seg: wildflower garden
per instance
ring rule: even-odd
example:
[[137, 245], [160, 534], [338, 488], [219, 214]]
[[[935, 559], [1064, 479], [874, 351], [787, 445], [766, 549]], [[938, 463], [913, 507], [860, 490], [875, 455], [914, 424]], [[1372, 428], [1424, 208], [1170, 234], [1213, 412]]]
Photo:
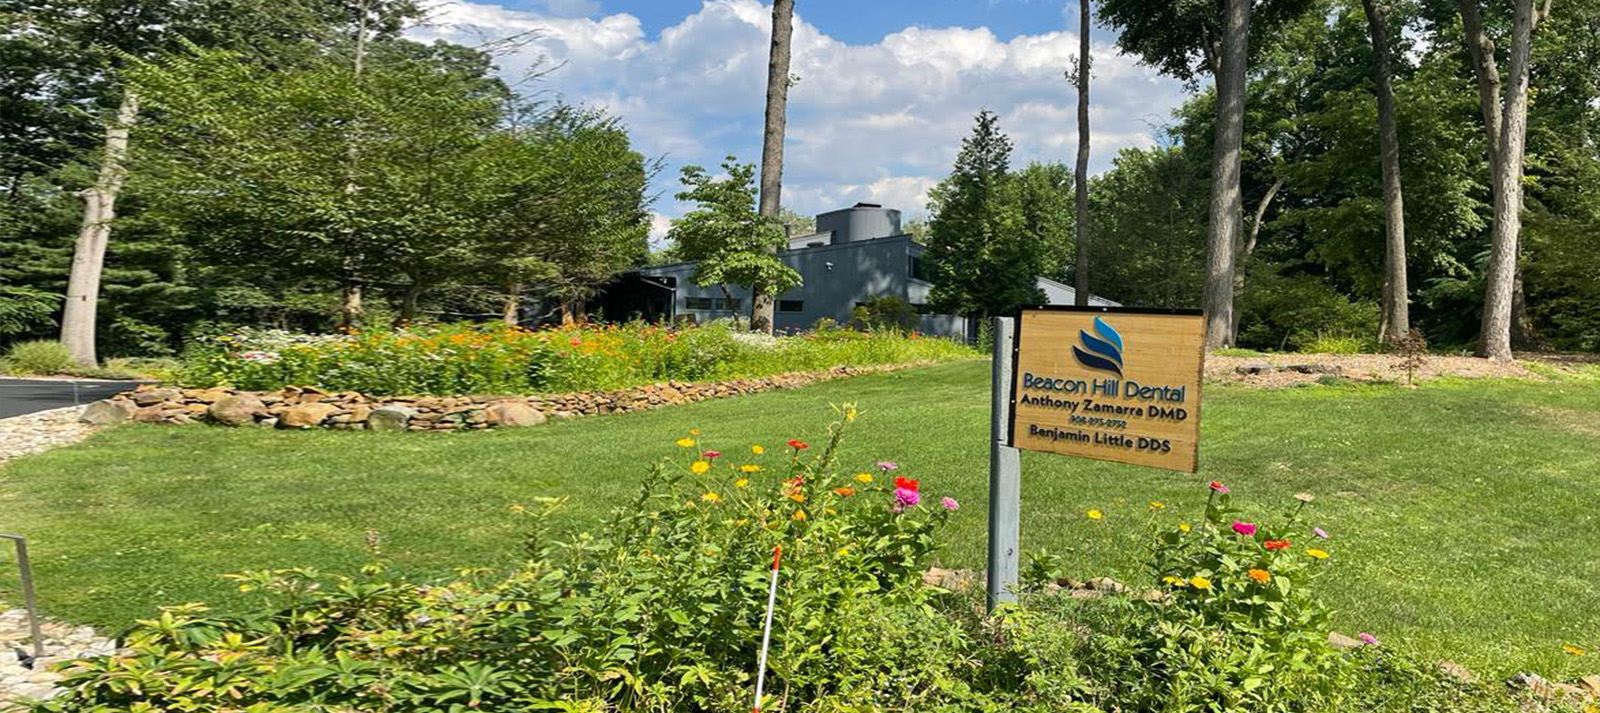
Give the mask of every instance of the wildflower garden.
[[[46, 711], [463, 711], [467, 710], [732, 711], [750, 708], [772, 548], [785, 548], [763, 711], [1514, 711], [1534, 699], [1503, 681], [1524, 671], [1562, 682], [1597, 673], [1596, 565], [1580, 545], [1600, 538], [1588, 506], [1597, 493], [1592, 372], [1536, 381], [1435, 381], [1420, 386], [1324, 385], [1276, 391], [1214, 386], [1209, 392], [1204, 478], [1072, 459], [1029, 456], [1024, 492], [1025, 593], [1019, 606], [985, 617], [981, 590], [923, 582], [928, 567], [979, 570], [984, 555], [986, 363], [962, 361], [785, 391], [527, 429], [442, 435], [120, 427], [81, 445], [8, 465], [0, 516], [36, 534], [44, 609], [53, 615], [125, 633], [126, 656], [81, 664]], [[1121, 587], [1087, 595], [1069, 580], [1112, 579]], [[1540, 697], [1541, 710], [1585, 710], [1586, 702]], [[1346, 634], [1351, 648], [1330, 647], [1329, 632]]]

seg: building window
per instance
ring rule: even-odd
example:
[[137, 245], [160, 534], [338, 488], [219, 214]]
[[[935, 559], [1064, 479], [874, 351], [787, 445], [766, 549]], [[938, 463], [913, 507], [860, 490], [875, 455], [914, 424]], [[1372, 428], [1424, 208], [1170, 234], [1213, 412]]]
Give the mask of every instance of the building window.
[[927, 315], [932, 314], [932, 311], [928, 304], [914, 303], [911, 305], [917, 315]]
[[909, 268], [910, 278], [925, 281], [927, 280], [921, 256], [913, 255], [909, 257], [910, 263]]
[[799, 313], [804, 311], [804, 304], [802, 300], [779, 300], [777, 306], [777, 311], [785, 313]]
[[716, 312], [736, 312], [740, 309], [742, 300], [738, 299], [695, 297], [688, 297], [685, 301], [686, 310]]

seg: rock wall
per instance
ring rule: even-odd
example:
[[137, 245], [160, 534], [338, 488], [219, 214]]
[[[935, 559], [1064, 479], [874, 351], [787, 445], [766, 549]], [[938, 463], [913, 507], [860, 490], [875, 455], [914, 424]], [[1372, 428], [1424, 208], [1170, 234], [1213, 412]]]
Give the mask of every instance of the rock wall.
[[863, 367], [837, 367], [822, 371], [792, 373], [769, 377], [695, 383], [667, 382], [629, 389], [532, 396], [381, 397], [352, 392], [331, 392], [312, 387], [290, 387], [268, 392], [249, 392], [229, 388], [189, 389], [150, 385], [87, 406], [81, 418], [84, 423], [103, 424], [130, 421], [166, 424], [209, 423], [230, 426], [259, 426], [296, 429], [321, 427], [346, 430], [435, 431], [535, 426], [552, 419], [634, 411], [802, 386], [844, 377], [905, 368], [914, 364]]

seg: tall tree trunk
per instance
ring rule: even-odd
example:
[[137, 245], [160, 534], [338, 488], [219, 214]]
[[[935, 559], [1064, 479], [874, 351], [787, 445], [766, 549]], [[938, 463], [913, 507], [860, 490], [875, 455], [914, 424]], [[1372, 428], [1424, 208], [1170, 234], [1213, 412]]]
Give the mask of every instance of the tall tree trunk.
[[520, 323], [520, 306], [522, 285], [519, 281], [514, 280], [507, 282], [506, 295], [502, 309], [502, 320], [505, 325], [514, 327]]
[[345, 283], [342, 289], [341, 324], [346, 328], [352, 329], [361, 326], [364, 318], [363, 295], [363, 289], [360, 284], [352, 280]]
[[1512, 359], [1511, 329], [1520, 233], [1520, 214], [1523, 198], [1521, 180], [1523, 172], [1532, 34], [1536, 23], [1533, 0], [1514, 0], [1513, 26], [1497, 148], [1498, 156], [1492, 181], [1494, 196], [1494, 214], [1479, 352], [1480, 356], [1502, 361]]
[[1078, 140], [1075, 168], [1075, 249], [1074, 272], [1075, 306], [1089, 305], [1089, 221], [1087, 175], [1090, 152], [1089, 93], [1092, 64], [1090, 50], [1091, 0], [1079, 0], [1080, 12], [1080, 43], [1076, 82], [1078, 101], [1077, 106]]
[[101, 164], [95, 183], [82, 193], [85, 203], [84, 213], [71, 264], [60, 338], [75, 363], [82, 366], [93, 366], [97, 363], [96, 342], [97, 307], [105, 256], [111, 235], [111, 224], [115, 217], [115, 204], [126, 177], [125, 163], [130, 131], [138, 116], [140, 99], [132, 89], [125, 89], [115, 117], [106, 127]]
[[[1246, 239], [1241, 242], [1235, 255], [1234, 298], [1236, 302], [1242, 295], [1245, 285], [1245, 276], [1246, 261], [1257, 246], [1259, 234], [1267, 212], [1276, 195], [1285, 183], [1285, 179], [1278, 177], [1270, 186], [1256, 206]], [[1231, 317], [1229, 329], [1229, 344], [1236, 344], [1240, 321], [1240, 311], [1235, 309]]]
[[1385, 224], [1385, 245], [1381, 341], [1394, 346], [1408, 338], [1410, 332], [1406, 242], [1396, 111], [1392, 82], [1392, 68], [1388, 33], [1383, 9], [1378, 4], [1379, 0], [1362, 0], [1374, 53], [1374, 79], [1377, 102]]
[[[761, 170], [759, 213], [775, 223], [780, 220], [781, 191], [787, 98], [790, 82], [790, 64], [794, 0], [774, 0], [773, 8]], [[751, 330], [772, 334], [773, 328], [775, 295], [760, 284], [752, 288]]]
[[414, 323], [420, 312], [419, 306], [420, 298], [425, 290], [425, 284], [413, 278], [403, 293], [399, 312], [394, 321], [394, 326], [398, 328], [408, 326]]
[[1205, 283], [1204, 305], [1206, 312], [1206, 348], [1213, 349], [1231, 346], [1230, 332], [1233, 319], [1233, 293], [1235, 270], [1235, 252], [1242, 225], [1242, 201], [1240, 185], [1242, 140], [1246, 81], [1250, 0], [1226, 0], [1220, 64], [1215, 77], [1217, 104], [1212, 180], [1209, 204], [1208, 262]]

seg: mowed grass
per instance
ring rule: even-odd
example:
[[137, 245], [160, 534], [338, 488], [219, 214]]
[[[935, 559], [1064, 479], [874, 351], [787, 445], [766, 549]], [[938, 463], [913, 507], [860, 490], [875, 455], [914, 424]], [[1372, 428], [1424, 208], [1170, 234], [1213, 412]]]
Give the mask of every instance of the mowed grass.
[[[445, 577], [456, 567], [507, 565], [519, 550], [519, 521], [509, 506], [541, 496], [570, 497], [566, 518], [573, 528], [592, 527], [634, 494], [642, 473], [661, 458], [685, 455], [673, 442], [698, 427], [706, 445], [742, 462], [754, 442], [768, 446], [767, 463], [781, 463], [784, 440], [822, 441], [830, 403], [858, 402], [863, 412], [844, 447], [847, 468], [866, 469], [878, 459], [895, 460], [934, 497], [949, 493], [964, 505], [946, 533], [945, 566], [981, 568], [984, 560], [988, 421], [988, 364], [967, 362], [839, 381], [813, 387], [641, 413], [559, 422], [528, 430], [443, 434], [385, 434], [127, 426], [106, 432], [85, 443], [0, 467], [0, 528], [32, 537], [42, 606], [51, 616], [116, 628], [165, 604], [204, 600], [228, 610], [242, 601], [222, 574], [244, 570], [304, 566], [350, 573], [366, 561], [365, 531], [381, 533], [383, 555], [410, 577]], [[1316, 494], [1309, 518], [1332, 533], [1333, 558], [1321, 584], [1345, 633], [1365, 631], [1495, 675], [1525, 669], [1560, 678], [1600, 672], [1600, 654], [1579, 657], [1561, 652], [1565, 643], [1600, 652], [1600, 381], [1435, 381], [1412, 390], [1393, 386], [1319, 386], [1275, 391], [1219, 386], [1206, 388], [1201, 474], [1191, 475], [1040, 454], [1024, 453], [1024, 549], [1063, 553], [1074, 577], [1110, 575], [1132, 583], [1149, 581], [1138, 565], [1149, 528], [1199, 517], [1209, 478], [1228, 482], [1238, 504], [1258, 513], [1279, 512], [1302, 490]], [[17, 601], [14, 573], [0, 574], [0, 598]], [[1101, 522], [1085, 518], [1089, 508], [1105, 511]]]

